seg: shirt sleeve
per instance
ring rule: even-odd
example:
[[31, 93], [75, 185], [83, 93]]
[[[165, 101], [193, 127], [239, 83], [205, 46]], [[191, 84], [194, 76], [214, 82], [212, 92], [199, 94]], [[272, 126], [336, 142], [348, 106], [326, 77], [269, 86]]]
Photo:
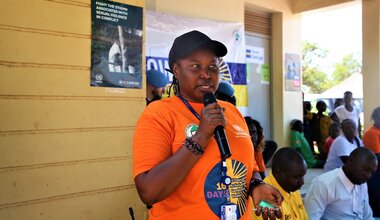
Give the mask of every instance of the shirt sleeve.
[[[350, 154], [348, 147], [344, 146], [344, 139], [342, 138], [338, 139], [336, 139], [333, 143], [333, 145], [337, 145], [339, 146], [335, 147], [337, 154], [339, 157], [342, 156], [349, 156]], [[356, 146], [356, 143], [355, 144]]]
[[320, 220], [324, 213], [325, 209], [327, 205], [328, 197], [328, 190], [326, 186], [322, 183], [318, 181], [314, 181], [310, 187], [307, 194], [305, 198], [305, 207], [309, 217], [309, 220]]
[[343, 120], [341, 120], [342, 116], [342, 109], [340, 105], [339, 107], [337, 107], [334, 111], [340, 122]]
[[133, 173], [135, 178], [139, 174], [147, 171], [172, 155], [172, 149], [173, 139], [172, 135], [174, 132], [170, 122], [169, 118], [156, 109], [149, 106], [144, 111], [138, 121], [136, 125], [133, 144]]

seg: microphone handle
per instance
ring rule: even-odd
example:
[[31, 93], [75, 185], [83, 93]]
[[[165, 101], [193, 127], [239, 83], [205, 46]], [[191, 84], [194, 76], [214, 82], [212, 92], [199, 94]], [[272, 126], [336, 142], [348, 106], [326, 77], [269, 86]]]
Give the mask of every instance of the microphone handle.
[[214, 133], [214, 137], [218, 145], [218, 146], [222, 159], [225, 159], [231, 156], [231, 152], [226, 134], [224, 129], [223, 126], [217, 126], [215, 129]]

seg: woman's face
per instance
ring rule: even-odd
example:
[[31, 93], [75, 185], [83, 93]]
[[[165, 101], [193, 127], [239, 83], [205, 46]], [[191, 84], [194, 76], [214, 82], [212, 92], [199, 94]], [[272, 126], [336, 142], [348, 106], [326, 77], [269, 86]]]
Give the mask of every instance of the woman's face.
[[173, 67], [173, 71], [175, 76], [178, 80], [180, 91], [180, 95], [189, 101], [199, 102], [203, 102], [203, 98], [205, 93], [215, 93], [218, 86], [219, 80], [219, 65], [218, 60], [214, 53], [207, 49], [200, 49], [183, 58], [179, 60], [175, 63]]
[[258, 144], [258, 135], [256, 126], [252, 123], [252, 124], [248, 126], [250, 127], [248, 127], [251, 138], [251, 140], [256, 148]]

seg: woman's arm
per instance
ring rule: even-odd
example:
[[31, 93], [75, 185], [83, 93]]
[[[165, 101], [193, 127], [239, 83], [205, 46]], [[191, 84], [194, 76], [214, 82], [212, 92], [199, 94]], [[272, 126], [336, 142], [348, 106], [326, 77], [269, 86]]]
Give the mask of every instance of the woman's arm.
[[152, 205], [155, 203], [164, 199], [168, 196], [181, 184], [192, 168], [200, 158], [200, 157], [196, 155], [183, 146], [181, 146], [179, 150], [170, 157], [147, 172], [137, 175], [135, 179], [135, 183], [140, 197], [143, 202], [148, 205]]
[[[135, 183], [140, 197], [143, 202], [148, 205], [151, 205], [164, 199], [177, 189], [177, 188], [184, 180], [192, 168], [200, 158], [200, 156], [195, 154], [182, 145], [174, 154], [151, 169], [147, 172], [138, 174], [135, 178]], [[195, 134], [190, 139], [205, 150], [210, 139], [212, 138], [215, 127], [219, 125], [225, 125], [223, 110], [216, 102], [203, 108], [202, 111], [199, 126]], [[144, 147], [143, 145], [138, 147]]]

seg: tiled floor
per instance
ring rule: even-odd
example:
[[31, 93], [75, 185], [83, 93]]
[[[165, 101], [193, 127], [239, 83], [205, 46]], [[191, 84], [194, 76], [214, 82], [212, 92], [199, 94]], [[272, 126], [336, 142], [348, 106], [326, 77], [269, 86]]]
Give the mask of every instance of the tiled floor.
[[306, 174], [304, 178], [304, 185], [301, 187], [300, 192], [302, 196], [304, 196], [309, 188], [313, 179], [317, 176], [321, 175], [323, 173], [323, 169], [322, 169], [310, 168], [312, 169], [308, 169]]

